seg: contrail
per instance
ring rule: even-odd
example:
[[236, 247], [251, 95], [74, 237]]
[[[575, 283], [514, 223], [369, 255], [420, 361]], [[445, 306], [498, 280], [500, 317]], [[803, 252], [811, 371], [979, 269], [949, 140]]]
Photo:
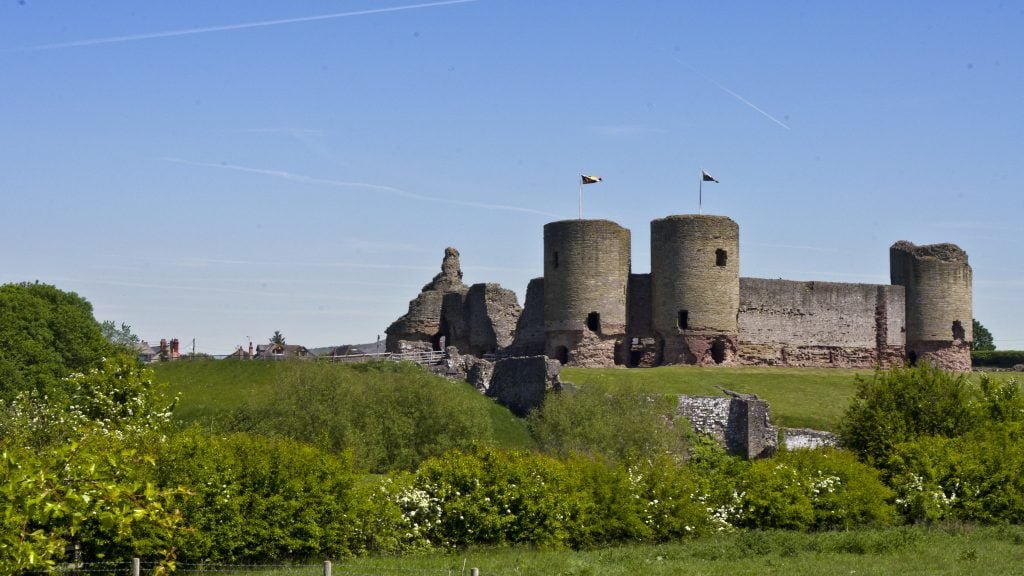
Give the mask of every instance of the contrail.
[[98, 38], [59, 43], [46, 44], [5, 50], [30, 52], [128, 42], [245, 29], [327, 20], [384, 13], [412, 10], [475, 2], [480, 0], [443, 0], [433, 2], [373, 9], [336, 13], [262, 21], [204, 27], [158, 32]]
[[676, 58], [677, 62], [688, 68], [702, 78], [756, 111], [773, 122], [786, 129], [789, 130], [789, 126], [754, 104], [742, 96], [726, 87], [712, 78], [704, 74], [692, 66], [683, 61]]
[[384, 185], [360, 182], [342, 181], [312, 177], [283, 171], [249, 167], [224, 163], [212, 163], [191, 161], [167, 157], [166, 161], [194, 166], [224, 169], [265, 175], [303, 183], [345, 188], [362, 188], [384, 192], [409, 199], [491, 210], [499, 210], [537, 214], [561, 219], [560, 215], [535, 209], [508, 205], [460, 201], [423, 195]]

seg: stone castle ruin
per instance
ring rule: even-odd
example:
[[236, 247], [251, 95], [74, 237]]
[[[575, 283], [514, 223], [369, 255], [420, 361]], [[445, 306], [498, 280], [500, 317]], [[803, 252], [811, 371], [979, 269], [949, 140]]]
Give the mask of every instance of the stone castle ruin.
[[884, 367], [926, 359], [945, 369], [969, 372], [972, 335], [972, 271], [965, 252], [953, 244], [918, 246], [902, 240], [890, 247], [890, 285], [740, 278], [739, 273], [739, 227], [731, 218], [707, 215], [675, 215], [651, 221], [651, 272], [643, 274], [632, 273], [630, 231], [608, 220], [563, 220], [544, 225], [544, 276], [530, 281], [522, 310], [514, 293], [495, 284], [463, 285], [458, 250], [446, 248], [442, 270], [410, 304], [409, 311], [387, 329], [387, 351], [397, 352], [455, 347], [464, 354], [506, 356], [545, 355], [570, 366], [653, 366], [670, 364], [829, 367]]

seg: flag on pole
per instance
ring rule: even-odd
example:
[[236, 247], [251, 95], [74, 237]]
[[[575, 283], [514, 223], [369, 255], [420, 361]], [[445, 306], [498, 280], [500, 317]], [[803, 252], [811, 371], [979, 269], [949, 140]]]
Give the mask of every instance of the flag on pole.
[[716, 183], [720, 182], [716, 179], [706, 171], [702, 169], [702, 181], [712, 181]]
[[585, 175], [581, 175], [581, 184], [591, 184], [600, 182], [603, 180], [601, 176]]

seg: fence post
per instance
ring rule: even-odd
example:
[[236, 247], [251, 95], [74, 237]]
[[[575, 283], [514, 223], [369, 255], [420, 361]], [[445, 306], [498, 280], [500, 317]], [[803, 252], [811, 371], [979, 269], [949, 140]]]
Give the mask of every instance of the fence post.
[[140, 576], [141, 570], [141, 564], [139, 558], [132, 558], [131, 567], [131, 572], [132, 576]]
[[323, 564], [323, 576], [332, 576], [332, 564], [330, 560], [325, 560]]
[[479, 576], [479, 569], [474, 567], [475, 568], [471, 568], [470, 576]]

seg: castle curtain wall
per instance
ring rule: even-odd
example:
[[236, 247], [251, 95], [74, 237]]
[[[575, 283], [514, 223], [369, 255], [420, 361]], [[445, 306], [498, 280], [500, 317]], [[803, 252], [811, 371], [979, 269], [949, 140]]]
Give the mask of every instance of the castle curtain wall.
[[901, 364], [904, 356], [905, 294], [902, 286], [740, 278], [739, 332], [737, 361], [741, 364], [869, 368], [878, 365], [887, 366]]

